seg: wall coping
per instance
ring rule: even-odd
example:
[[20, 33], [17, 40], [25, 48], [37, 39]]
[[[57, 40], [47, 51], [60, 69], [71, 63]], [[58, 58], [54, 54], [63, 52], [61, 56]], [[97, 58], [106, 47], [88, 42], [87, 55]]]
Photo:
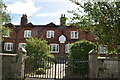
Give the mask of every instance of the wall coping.
[[12, 54], [4, 53], [0, 53], [0, 56], [16, 56], [18, 54]]
[[109, 59], [109, 57], [97, 57], [98, 60], [105, 60]]

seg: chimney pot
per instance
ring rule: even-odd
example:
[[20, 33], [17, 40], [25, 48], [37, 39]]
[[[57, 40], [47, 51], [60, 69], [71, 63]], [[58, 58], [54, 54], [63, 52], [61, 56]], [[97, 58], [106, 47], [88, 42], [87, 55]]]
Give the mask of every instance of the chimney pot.
[[22, 14], [21, 20], [21, 24], [22, 26], [27, 24], [28, 19], [27, 21], [27, 15], [26, 14]]
[[61, 14], [60, 22], [60, 26], [65, 26], [66, 24], [66, 19], [65, 14]]
[[64, 16], [65, 18], [65, 13]]

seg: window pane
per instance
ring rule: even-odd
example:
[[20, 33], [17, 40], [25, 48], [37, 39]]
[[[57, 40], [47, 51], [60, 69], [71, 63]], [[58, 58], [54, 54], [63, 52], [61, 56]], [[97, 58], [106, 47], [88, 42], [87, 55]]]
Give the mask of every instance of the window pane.
[[50, 32], [48, 30], [47, 34], [47, 38], [50, 38]]
[[47, 38], [54, 38], [54, 31], [47, 31]]
[[31, 37], [31, 31], [29, 30], [25, 30], [24, 33], [24, 37]]
[[99, 53], [102, 54], [107, 54], [108, 52], [107, 46], [99, 46]]
[[10, 49], [11, 45], [9, 43], [7, 49], [7, 50], [11, 50], [11, 47]]
[[78, 32], [75, 32], [75, 38], [78, 38]]
[[78, 37], [78, 32], [76, 31], [71, 31], [71, 38], [73, 39], [77, 39]]
[[58, 45], [56, 45], [56, 51], [58, 51]]
[[51, 34], [51, 38], [55, 37], [54, 36], [54, 32], [52, 30]]
[[13, 43], [5, 43], [4, 48], [4, 50], [8, 51], [12, 51], [13, 47]]
[[58, 46], [59, 48], [58, 44], [50, 44], [50, 49], [52, 53], [58, 53], [58, 49], [59, 51]]
[[20, 47], [25, 47], [26, 43], [19, 43], [18, 49], [22, 48]]

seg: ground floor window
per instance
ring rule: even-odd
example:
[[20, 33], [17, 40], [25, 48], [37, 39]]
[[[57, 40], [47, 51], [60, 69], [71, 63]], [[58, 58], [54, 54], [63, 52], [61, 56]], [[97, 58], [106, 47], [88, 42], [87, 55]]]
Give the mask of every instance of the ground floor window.
[[13, 43], [7, 42], [9, 43], [5, 43], [4, 46], [4, 50], [7, 51], [12, 51], [13, 49]]
[[19, 43], [18, 48], [19, 49], [22, 47], [26, 48], [25, 47], [26, 43]]
[[70, 47], [71, 49], [72, 44], [66, 44], [65, 47], [65, 53], [69, 53], [70, 51]]
[[59, 45], [57, 44], [50, 44], [50, 49], [51, 53], [59, 53]]
[[108, 53], [108, 49], [106, 45], [99, 45], [98, 50], [100, 54], [107, 54]]

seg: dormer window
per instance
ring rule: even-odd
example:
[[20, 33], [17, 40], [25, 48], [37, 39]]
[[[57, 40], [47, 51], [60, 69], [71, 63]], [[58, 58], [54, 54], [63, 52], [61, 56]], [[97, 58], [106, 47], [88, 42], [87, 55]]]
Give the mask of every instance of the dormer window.
[[47, 30], [47, 34], [46, 37], [49, 38], [54, 38], [54, 31], [50, 30], [48, 32]]
[[25, 30], [24, 33], [24, 38], [30, 38], [31, 36], [31, 30]]
[[78, 39], [78, 31], [71, 31], [71, 39]]

